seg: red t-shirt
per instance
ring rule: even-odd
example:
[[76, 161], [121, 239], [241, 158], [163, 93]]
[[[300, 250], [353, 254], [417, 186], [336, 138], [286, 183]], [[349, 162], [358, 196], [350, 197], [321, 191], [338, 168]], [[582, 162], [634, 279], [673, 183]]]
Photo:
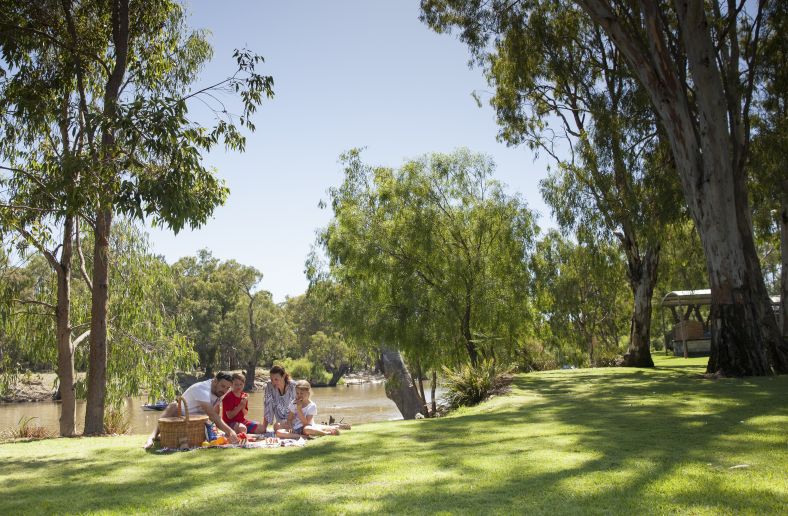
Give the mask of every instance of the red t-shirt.
[[235, 395], [231, 390], [224, 397], [222, 401], [222, 418], [225, 423], [233, 423], [235, 422], [244, 423], [246, 414], [248, 410], [248, 406], [238, 412], [232, 419], [228, 418], [227, 413], [235, 409], [241, 402], [241, 400], [248, 397], [247, 393], [242, 392], [240, 397]]

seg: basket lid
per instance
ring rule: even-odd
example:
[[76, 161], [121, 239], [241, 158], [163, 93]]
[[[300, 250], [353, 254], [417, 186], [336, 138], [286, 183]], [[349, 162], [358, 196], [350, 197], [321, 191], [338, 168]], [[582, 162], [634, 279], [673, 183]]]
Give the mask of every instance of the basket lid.
[[[159, 423], [163, 422], [167, 423], [172, 422], [172, 423], [181, 422], [185, 422], [185, 416], [176, 416], [174, 417], [163, 417], [159, 419]], [[189, 420], [192, 421], [206, 421], [209, 419], [207, 415], [193, 415], [195, 416], [190, 415]]]

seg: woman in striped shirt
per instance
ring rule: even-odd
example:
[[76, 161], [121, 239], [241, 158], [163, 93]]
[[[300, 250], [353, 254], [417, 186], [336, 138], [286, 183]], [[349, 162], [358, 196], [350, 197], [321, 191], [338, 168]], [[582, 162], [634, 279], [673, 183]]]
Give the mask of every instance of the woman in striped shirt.
[[278, 365], [274, 365], [269, 371], [270, 377], [270, 382], [266, 385], [264, 393], [264, 415], [262, 423], [262, 433], [266, 432], [269, 424], [274, 425], [274, 433], [278, 428], [279, 422], [286, 422], [288, 415], [288, 408], [290, 404], [295, 398], [295, 390], [296, 382], [289, 377], [284, 368]]

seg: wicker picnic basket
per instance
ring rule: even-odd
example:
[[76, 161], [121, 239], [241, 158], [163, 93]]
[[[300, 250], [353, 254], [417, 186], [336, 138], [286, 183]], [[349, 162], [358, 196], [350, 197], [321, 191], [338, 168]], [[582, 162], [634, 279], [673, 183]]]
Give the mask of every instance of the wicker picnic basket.
[[[208, 416], [204, 415], [195, 415], [190, 417], [188, 410], [188, 406], [180, 396], [177, 400], [179, 411], [179, 416], [175, 417], [164, 417], [159, 419], [159, 437], [162, 448], [169, 448], [192, 447], [199, 446], [205, 439], [205, 425], [208, 421]], [[185, 415], [180, 416], [181, 412]]]

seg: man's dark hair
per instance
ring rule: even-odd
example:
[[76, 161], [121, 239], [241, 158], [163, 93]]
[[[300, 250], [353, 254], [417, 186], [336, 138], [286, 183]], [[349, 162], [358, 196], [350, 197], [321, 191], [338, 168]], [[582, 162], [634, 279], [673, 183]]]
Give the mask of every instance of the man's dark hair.
[[218, 381], [224, 380], [227, 381], [232, 382], [232, 376], [228, 373], [221, 371], [216, 373], [215, 378]]

